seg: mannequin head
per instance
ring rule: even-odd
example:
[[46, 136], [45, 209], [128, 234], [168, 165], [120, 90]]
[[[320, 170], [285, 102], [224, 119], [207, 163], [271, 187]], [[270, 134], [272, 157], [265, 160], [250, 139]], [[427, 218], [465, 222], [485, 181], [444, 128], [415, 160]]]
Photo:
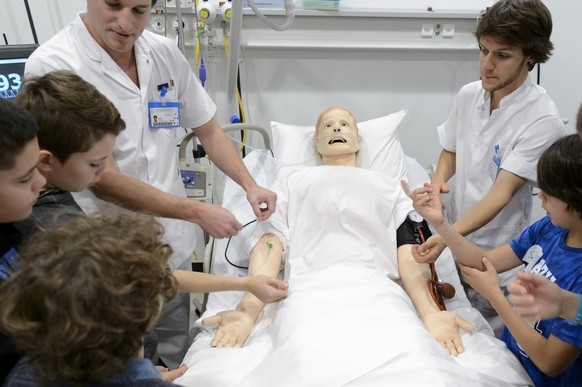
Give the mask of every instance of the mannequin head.
[[325, 165], [335, 165], [356, 166], [356, 155], [360, 148], [358, 129], [355, 119], [350, 111], [340, 107], [332, 107], [322, 112], [317, 120], [316, 129], [316, 150], [321, 156]]

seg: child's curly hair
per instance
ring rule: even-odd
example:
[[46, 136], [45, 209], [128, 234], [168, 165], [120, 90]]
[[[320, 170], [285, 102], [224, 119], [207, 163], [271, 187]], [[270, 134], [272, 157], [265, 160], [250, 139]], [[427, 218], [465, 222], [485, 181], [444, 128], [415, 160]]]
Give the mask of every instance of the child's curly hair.
[[11, 337], [19, 348], [24, 350], [32, 362], [39, 366], [49, 381], [64, 381], [80, 385], [99, 382], [124, 369], [128, 362], [136, 357], [143, 344], [143, 337], [153, 326], [164, 302], [176, 295], [176, 281], [166, 263], [173, 249], [160, 241], [164, 229], [154, 218], [130, 215], [88, 217], [74, 214], [67, 223], [37, 233], [22, 252], [22, 263], [13, 275], [0, 286], [0, 330]]

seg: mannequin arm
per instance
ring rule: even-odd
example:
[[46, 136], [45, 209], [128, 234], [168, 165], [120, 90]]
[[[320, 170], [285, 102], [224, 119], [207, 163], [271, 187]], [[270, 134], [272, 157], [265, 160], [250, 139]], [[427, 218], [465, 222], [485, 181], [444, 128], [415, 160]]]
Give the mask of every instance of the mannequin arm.
[[426, 286], [427, 281], [430, 277], [430, 270], [428, 264], [420, 264], [415, 262], [412, 256], [411, 251], [412, 245], [403, 245], [399, 247], [397, 252], [399, 269], [404, 288], [411, 299], [416, 309], [418, 314], [429, 332], [449, 354], [455, 356], [465, 351], [458, 330], [460, 328], [469, 331], [473, 330], [474, 326], [454, 313], [445, 311], [440, 311], [438, 307], [434, 302]]
[[[242, 347], [252, 332], [254, 324], [264, 305], [263, 302], [251, 293], [246, 292], [234, 311], [225, 311], [203, 320], [203, 325], [219, 325], [217, 332], [211, 343], [212, 347]], [[264, 234], [251, 252], [249, 267], [249, 276], [263, 275], [275, 278], [278, 274], [280, 268], [283, 250], [283, 245], [273, 234]]]

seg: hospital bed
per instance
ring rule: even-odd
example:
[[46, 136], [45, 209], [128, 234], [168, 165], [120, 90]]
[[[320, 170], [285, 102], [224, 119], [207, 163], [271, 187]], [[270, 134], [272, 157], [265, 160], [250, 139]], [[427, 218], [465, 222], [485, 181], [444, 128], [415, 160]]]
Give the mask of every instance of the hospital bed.
[[[454, 311], [476, 325], [472, 333], [463, 332], [461, 336], [466, 352], [457, 357], [437, 354], [446, 364], [441, 368], [434, 366], [434, 359], [422, 353], [390, 353], [401, 347], [406, 348], [406, 343], [395, 342], [375, 350], [370, 342], [370, 366], [361, 352], [353, 353], [349, 343], [369, 339], [366, 335], [367, 327], [347, 327], [338, 338], [340, 353], [331, 353], [321, 366], [306, 363], [317, 363], [322, 359], [309, 356], [310, 352], [319, 353], [315, 348], [298, 348], [296, 354], [274, 361], [263, 358], [264, 351], [278, 351], [259, 334], [270, 329], [260, 322], [243, 348], [211, 348], [210, 343], [216, 328], [204, 326], [200, 321], [223, 310], [234, 309], [241, 297], [242, 292], [222, 292], [209, 294], [203, 315], [194, 325], [195, 338], [184, 360], [189, 368], [184, 376], [174, 382], [186, 386], [315, 386], [374, 386], [381, 385], [412, 386], [422, 382], [430, 382], [431, 386], [527, 386], [533, 384], [514, 356], [506, 349], [505, 344], [494, 337], [491, 329], [476, 309], [472, 308], [462, 288], [451, 253], [447, 248], [436, 263], [436, 269], [441, 279], [455, 286], [456, 295], [446, 301], [447, 310]], [[394, 174], [408, 180], [411, 187], [417, 187], [429, 180], [428, 173], [415, 160], [404, 153], [398, 139], [398, 127], [407, 112], [401, 111], [384, 117], [359, 123], [362, 146], [358, 158], [359, 166]], [[252, 151], [243, 161], [258, 183], [267, 187], [271, 186], [277, 176], [296, 166], [318, 165], [322, 162], [313, 154], [313, 127], [301, 127], [272, 122], [273, 151]], [[213, 241], [207, 248], [207, 255], [212, 256], [212, 261], [207, 263], [211, 273], [230, 276], [243, 276], [247, 275], [248, 255], [240, 252], [250, 251], [244, 235], [251, 229], [254, 216], [243, 191], [231, 181], [226, 181], [222, 204], [236, 215], [241, 223], [248, 224], [237, 237]], [[347, 302], [342, 312], [346, 320], [358, 313], [359, 303]], [[437, 342], [431, 336], [423, 337], [427, 350]], [[258, 320], [271, 321], [267, 306]], [[385, 351], [390, 354], [384, 362], [375, 364]]]

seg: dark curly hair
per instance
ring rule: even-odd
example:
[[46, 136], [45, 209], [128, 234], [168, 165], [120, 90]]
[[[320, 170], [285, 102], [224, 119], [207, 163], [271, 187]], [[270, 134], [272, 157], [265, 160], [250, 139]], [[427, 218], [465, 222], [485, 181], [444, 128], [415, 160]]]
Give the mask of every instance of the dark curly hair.
[[100, 382], [121, 371], [143, 346], [143, 337], [154, 326], [164, 302], [176, 295], [176, 281], [166, 263], [173, 249], [160, 241], [163, 231], [162, 226], [151, 217], [128, 215], [88, 217], [82, 214], [71, 215], [67, 223], [36, 233], [22, 252], [20, 268], [0, 287], [0, 330], [12, 338], [17, 346], [25, 351], [31, 362], [39, 366], [48, 382], [65, 382], [81, 385]]
[[578, 134], [573, 134], [561, 138], [549, 147], [541, 156], [538, 162], [537, 171], [538, 186], [545, 193], [566, 203], [568, 211], [577, 211], [582, 220], [582, 175], [579, 170], [582, 170], [582, 140]]
[[529, 64], [530, 72], [536, 63], [543, 63], [548, 60], [554, 47], [550, 39], [553, 26], [551, 13], [541, 0], [499, 0], [484, 14], [477, 27], [475, 35], [479, 42], [482, 36], [487, 36], [509, 45], [520, 47], [525, 55], [533, 57], [533, 62]]

